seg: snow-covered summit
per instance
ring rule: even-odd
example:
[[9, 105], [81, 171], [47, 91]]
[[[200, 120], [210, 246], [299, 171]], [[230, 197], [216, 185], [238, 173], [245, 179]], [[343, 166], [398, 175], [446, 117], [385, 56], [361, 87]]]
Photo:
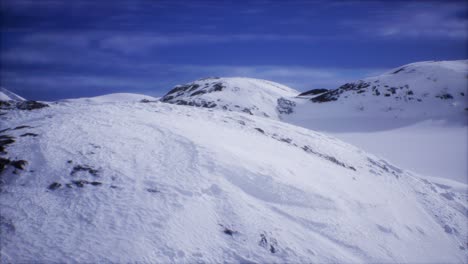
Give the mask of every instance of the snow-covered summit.
[[[468, 71], [468, 60], [459, 60], [457, 61], [432, 61], [412, 63], [391, 70], [381, 75], [362, 79], [355, 82], [347, 83], [335, 89], [311, 97], [310, 101], [319, 105], [310, 107], [310, 111], [315, 112], [319, 109], [327, 109], [323, 111], [336, 116], [350, 115], [363, 116], [362, 115], [408, 117], [419, 117], [424, 116], [428, 117], [451, 116], [466, 112], [467, 103]], [[329, 107], [323, 107], [324, 102]]]
[[0, 101], [24, 101], [26, 100], [22, 97], [2, 87], [0, 87]]
[[268, 117], [278, 119], [278, 99], [285, 97], [291, 97], [296, 96], [299, 92], [286, 86], [273, 82], [265, 80], [257, 79], [236, 77], [232, 78], [224, 78], [212, 77], [198, 80], [184, 85], [178, 85], [161, 98], [162, 102], [184, 105], [221, 109], [229, 111], [244, 112], [253, 115]]

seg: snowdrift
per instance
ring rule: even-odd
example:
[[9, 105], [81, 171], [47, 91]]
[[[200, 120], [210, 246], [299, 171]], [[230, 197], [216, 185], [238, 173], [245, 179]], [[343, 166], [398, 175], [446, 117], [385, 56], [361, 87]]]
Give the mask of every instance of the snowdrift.
[[[413, 174], [333, 137], [271, 119], [240, 112], [219, 111], [155, 102], [120, 102], [99, 103], [61, 102], [29, 112], [10, 110], [1, 116], [1, 190], [0, 194], [1, 262], [134, 262], [189, 263], [201, 262], [322, 263], [400, 262], [447, 263], [464, 263], [467, 258], [467, 205], [466, 185], [435, 181]], [[269, 113], [269, 109], [259, 107], [258, 111]]]

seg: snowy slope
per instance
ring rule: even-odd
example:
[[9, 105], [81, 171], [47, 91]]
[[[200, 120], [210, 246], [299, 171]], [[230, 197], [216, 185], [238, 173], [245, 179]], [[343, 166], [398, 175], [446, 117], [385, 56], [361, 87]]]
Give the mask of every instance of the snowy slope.
[[60, 102], [49, 107], [30, 111], [10, 111], [1, 117], [3, 152], [0, 156], [4, 167], [0, 196], [1, 263], [47, 262], [88, 263], [104, 262], [215, 263], [225, 262], [298, 263], [359, 263], [363, 262], [442, 263], [462, 263], [467, 261], [467, 185], [451, 183], [448, 179], [443, 183], [409, 173], [355, 147], [329, 136], [274, 120], [241, 113], [160, 103], [118, 102], [90, 103], [74, 102]]
[[297, 114], [293, 119], [307, 118], [307, 116], [313, 116], [316, 112], [325, 118], [344, 117], [381, 117], [422, 119], [448, 117], [466, 118], [468, 103], [468, 59], [458, 61], [417, 62], [399, 67], [381, 75], [367, 78], [354, 82], [345, 84], [337, 88], [315, 96], [303, 97], [294, 101], [300, 105], [295, 109]]
[[144, 100], [155, 101], [159, 99], [157, 98], [141, 94], [125, 93], [112, 93], [114, 94], [109, 94], [93, 97], [85, 98], [67, 99], [60, 101], [62, 102], [66, 102], [83, 103], [85, 104], [90, 103], [97, 104], [115, 102], [138, 102]]
[[223, 78], [213, 77], [211, 78], [202, 79], [183, 85], [178, 85], [161, 98], [162, 102], [177, 104], [219, 109], [230, 111], [243, 112], [253, 115], [268, 117], [278, 119], [278, 99], [285, 97], [289, 97], [296, 96], [300, 92], [280, 84], [265, 80], [238, 77], [234, 78]]
[[326, 132], [375, 154], [382, 156], [403, 167], [429, 176], [449, 178], [468, 183], [468, 167], [466, 162], [468, 158], [467, 141], [468, 130], [467, 126], [468, 114], [468, 60], [455, 61], [421, 62], [405, 65], [391, 70], [381, 75], [363, 79], [317, 95], [288, 98], [294, 105], [290, 114], [281, 116], [283, 121], [315, 130]]
[[25, 99], [8, 90], [4, 88], [0, 87], [0, 101], [25, 101]]

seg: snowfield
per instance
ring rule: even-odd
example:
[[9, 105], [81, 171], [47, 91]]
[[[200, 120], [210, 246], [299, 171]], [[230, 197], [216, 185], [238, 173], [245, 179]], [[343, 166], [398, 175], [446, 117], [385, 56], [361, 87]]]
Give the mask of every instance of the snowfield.
[[291, 109], [291, 113], [281, 115], [282, 120], [296, 125], [324, 132], [332, 135], [392, 161], [400, 166], [428, 176], [448, 178], [464, 183], [468, 183], [468, 169], [467, 165], [468, 155], [467, 143], [468, 127], [468, 60], [452, 61], [419, 62], [401, 66], [381, 75], [345, 84], [336, 89], [315, 95], [287, 98], [296, 106]]
[[[72, 100], [54, 103], [47, 107], [31, 111], [9, 110], [0, 116], [0, 134], [3, 150], [0, 201], [1, 263], [41, 262], [94, 263], [101, 262], [216, 263], [389, 263], [466, 263], [468, 255], [467, 188], [465, 184], [419, 176], [333, 137], [279, 121], [246, 113], [144, 101], [108, 100], [104, 97], [92, 103]], [[259, 111], [269, 114], [269, 108], [259, 107]]]

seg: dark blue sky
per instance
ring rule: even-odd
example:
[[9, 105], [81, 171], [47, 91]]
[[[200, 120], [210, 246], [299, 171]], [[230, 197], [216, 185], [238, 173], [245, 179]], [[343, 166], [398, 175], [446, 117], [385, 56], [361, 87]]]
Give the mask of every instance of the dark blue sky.
[[417, 61], [467, 59], [468, 1], [270, 1], [130, 1], [109, 0], [93, 1], [33, 0], [0, 0], [1, 22], [1, 85], [29, 99], [48, 100], [96, 95], [114, 92], [133, 92], [161, 96], [173, 86], [207, 76], [243, 76], [267, 79], [283, 83], [299, 90], [322, 87], [333, 88], [345, 82], [377, 74], [400, 65]]

